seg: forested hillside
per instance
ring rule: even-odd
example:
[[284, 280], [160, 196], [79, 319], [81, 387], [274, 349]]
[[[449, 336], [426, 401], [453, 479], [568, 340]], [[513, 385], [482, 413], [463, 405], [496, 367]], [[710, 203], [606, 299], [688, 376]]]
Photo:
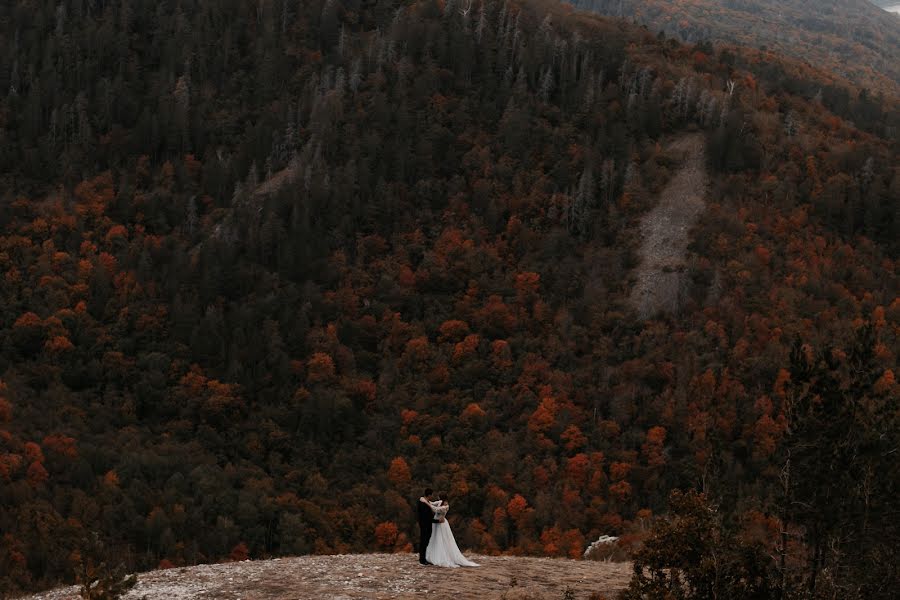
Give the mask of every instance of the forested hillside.
[[895, 16], [875, 6], [867, 0], [572, 0], [571, 4], [585, 9], [632, 20], [645, 25], [655, 32], [661, 31], [689, 42], [724, 41], [779, 54], [781, 60], [795, 60], [822, 70], [826, 80], [853, 82], [873, 94], [882, 93], [900, 97], [900, 23]]
[[[900, 199], [896, 102], [818, 80], [816, 72], [756, 51], [679, 43], [617, 20], [576, 13], [554, 2], [291, 0], [22, 2], [0, 4], [0, 164], [4, 193], [0, 208], [0, 595], [71, 580], [78, 560], [123, 562], [128, 570], [275, 555], [407, 550], [414, 525], [411, 504], [425, 484], [450, 492], [457, 541], [475, 551], [576, 557], [600, 534], [620, 535], [626, 548], [639, 543], [675, 488], [700, 488], [717, 502], [730, 527], [778, 558], [771, 566], [785, 585], [856, 590], [865, 598], [888, 597], [895, 586], [897, 441]], [[705, 138], [711, 189], [686, 259], [690, 290], [676, 310], [640, 320], [629, 303], [640, 242], [638, 224], [679, 167], [668, 141], [693, 131]], [[837, 107], [804, 92], [823, 86], [847, 102]]]

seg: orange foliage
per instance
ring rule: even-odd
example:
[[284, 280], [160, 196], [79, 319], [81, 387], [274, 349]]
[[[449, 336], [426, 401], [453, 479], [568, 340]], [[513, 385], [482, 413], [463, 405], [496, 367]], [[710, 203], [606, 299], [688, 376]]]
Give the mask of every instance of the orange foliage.
[[777, 422], [773, 417], [773, 405], [771, 399], [766, 396], [762, 396], [755, 403], [756, 410], [762, 413], [753, 427], [754, 455], [757, 459], [766, 459], [775, 452], [777, 443], [785, 428], [784, 417], [780, 415]]
[[897, 386], [895, 376], [892, 370], [888, 369], [883, 374], [875, 383], [873, 387], [876, 393], [881, 394], [886, 394], [892, 391]]
[[411, 339], [406, 343], [404, 352], [401, 360], [406, 364], [413, 365], [418, 365], [427, 361], [430, 357], [430, 345], [427, 337], [421, 336]]
[[440, 333], [439, 340], [456, 343], [463, 339], [469, 332], [469, 327], [464, 321], [458, 320], [450, 320], [443, 322], [439, 329]]
[[486, 498], [485, 503], [489, 505], [505, 505], [508, 501], [508, 493], [501, 488], [493, 484], [489, 484], [486, 489]]
[[595, 468], [591, 476], [591, 478], [587, 488], [589, 492], [595, 495], [600, 495], [605, 488], [605, 486], [608, 481], [605, 473], [602, 468]]
[[399, 532], [396, 524], [388, 521], [389, 522], [383, 522], [377, 525], [374, 532], [377, 546], [383, 549], [393, 549], [398, 541]]
[[587, 439], [578, 426], [572, 424], [567, 427], [565, 431], [560, 435], [561, 439], [565, 444], [566, 451], [572, 452], [584, 447], [587, 443]]
[[415, 410], [403, 409], [401, 412], [401, 421], [404, 426], [408, 426], [418, 417], [419, 413]]
[[128, 234], [127, 229], [122, 225], [113, 225], [107, 232], [105, 239], [108, 244], [112, 243], [119, 240], [127, 240]]
[[460, 416], [460, 419], [467, 424], [471, 424], [485, 417], [487, 413], [476, 403], [470, 403], [463, 411]]
[[514, 521], [518, 522], [525, 516], [528, 505], [524, 497], [518, 494], [516, 494], [508, 503], [506, 507], [506, 512]]
[[114, 256], [110, 254], [105, 252], [101, 252], [98, 258], [101, 267], [109, 274], [114, 274], [117, 269], [117, 261]]
[[402, 265], [399, 269], [397, 276], [398, 283], [405, 288], [411, 288], [415, 287], [416, 281], [416, 275], [408, 265]]
[[0, 476], [6, 481], [10, 481], [13, 475], [18, 471], [22, 464], [22, 456], [15, 454], [0, 454]]
[[249, 550], [245, 542], [241, 542], [233, 547], [229, 555], [229, 559], [234, 562], [244, 561], [249, 559]]
[[74, 349], [74, 346], [66, 336], [56, 336], [47, 340], [44, 347], [48, 352], [55, 353], [60, 353]]
[[625, 501], [631, 496], [632, 488], [630, 484], [626, 481], [620, 481], [609, 485], [609, 494], [620, 501]]
[[310, 383], [318, 383], [330, 381], [335, 377], [335, 366], [332, 357], [325, 353], [317, 352], [311, 356], [307, 364], [307, 378]]
[[626, 478], [632, 469], [632, 465], [621, 462], [612, 462], [609, 467], [610, 477], [614, 480], [622, 480]]
[[27, 442], [24, 444], [24, 448], [25, 458], [30, 462], [44, 462], [44, 457], [43, 452], [39, 445], [33, 442]]
[[553, 526], [544, 530], [541, 535], [541, 542], [543, 545], [543, 552], [549, 556], [559, 556], [563, 554], [562, 544], [563, 546], [562, 534], [560, 530], [557, 526]]
[[432, 387], [434, 389], [440, 389], [448, 384], [450, 375], [448, 367], [442, 363], [437, 365], [429, 371], [427, 378], [428, 382]]
[[13, 326], [17, 328], [34, 328], [41, 327], [43, 324], [42, 320], [34, 312], [27, 312], [23, 314], [15, 321]]
[[363, 398], [364, 398], [367, 403], [371, 403], [375, 401], [377, 390], [376, 384], [370, 379], [361, 379], [356, 384], [356, 393]]
[[89, 241], [85, 240], [80, 244], [79, 248], [79, 252], [82, 256], [87, 257], [94, 255], [98, 250], [97, 246], [93, 243]]
[[391, 462], [388, 471], [388, 478], [395, 487], [404, 488], [410, 484], [411, 480], [411, 472], [406, 460], [402, 457], [396, 457]]
[[513, 366], [512, 355], [509, 344], [506, 340], [496, 340], [491, 343], [491, 362], [495, 369], [502, 370], [507, 370]]
[[528, 421], [528, 427], [531, 432], [536, 433], [546, 434], [555, 424], [557, 409], [557, 404], [553, 397], [548, 396], [542, 399], [537, 409], [533, 412]]
[[546, 487], [549, 483], [550, 475], [548, 471], [545, 467], [539, 465], [533, 469], [532, 475], [534, 481], [537, 486], [542, 487]]
[[665, 456], [663, 453], [663, 447], [666, 437], [666, 429], [659, 426], [651, 428], [647, 433], [645, 442], [642, 446], [642, 451], [646, 459], [648, 466], [655, 467], [662, 466], [665, 462]]
[[115, 488], [119, 486], [119, 479], [117, 473], [113, 470], [109, 470], [103, 477], [103, 483], [106, 487]]
[[580, 490], [569, 486], [565, 486], [563, 489], [561, 503], [567, 513], [577, 513], [583, 511], [583, 506]]
[[560, 543], [561, 548], [568, 558], [573, 559], [580, 559], [585, 548], [585, 538], [578, 529], [569, 529], [562, 536]]
[[506, 522], [508, 515], [504, 507], [496, 507], [492, 514], [492, 531], [498, 533], [505, 532], [506, 528]]
[[474, 354], [478, 347], [480, 340], [480, 336], [477, 334], [469, 334], [460, 342], [455, 345], [453, 355], [453, 361], [458, 363], [463, 361], [473, 354]]
[[540, 285], [540, 275], [533, 272], [524, 272], [516, 275], [515, 280], [515, 288], [520, 299], [526, 300], [536, 295]]
[[575, 485], [581, 487], [586, 486], [588, 474], [590, 467], [590, 462], [586, 454], [580, 453], [566, 460], [566, 476], [569, 481]]
[[189, 395], [196, 397], [201, 395], [207, 383], [207, 379], [203, 375], [198, 365], [194, 365], [185, 375], [183, 375], [179, 383], [186, 390]]
[[206, 397], [203, 407], [209, 415], [218, 415], [239, 407], [242, 402], [237, 392], [237, 388], [232, 384], [223, 383], [217, 380], [208, 380], [207, 385]]
[[40, 462], [33, 462], [28, 468], [26, 476], [29, 483], [30, 484], [35, 487], [45, 482], [49, 478], [49, 474]]
[[757, 510], [749, 510], [743, 518], [743, 526], [742, 537], [747, 540], [772, 546], [774, 550], [773, 540], [776, 540], [782, 530], [782, 523], [777, 517], [763, 513]]
[[91, 179], [83, 181], [77, 185], [74, 191], [76, 199], [76, 210], [78, 214], [84, 217], [90, 216], [97, 217], [101, 216], [115, 197], [112, 174], [109, 170]]
[[615, 421], [603, 419], [598, 425], [598, 428], [604, 438], [615, 439], [621, 435], [621, 427]]
[[42, 444], [44, 448], [60, 457], [63, 457], [70, 460], [75, 460], [78, 456], [78, 452], [76, 446], [76, 441], [74, 438], [60, 434], [50, 434], [43, 439]]
[[775, 396], [781, 399], [785, 399], [786, 393], [785, 386], [790, 380], [790, 373], [786, 370], [782, 368], [778, 373], [773, 388], [773, 392]]
[[486, 326], [500, 331], [506, 334], [513, 332], [516, 325], [516, 320], [514, 314], [498, 295], [490, 295], [483, 307], [477, 311], [478, 321]]

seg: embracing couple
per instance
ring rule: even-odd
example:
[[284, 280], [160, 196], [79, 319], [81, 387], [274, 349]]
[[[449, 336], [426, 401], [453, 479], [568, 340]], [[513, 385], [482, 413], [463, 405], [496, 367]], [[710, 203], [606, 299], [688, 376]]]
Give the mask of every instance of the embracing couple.
[[419, 562], [423, 565], [434, 565], [444, 567], [458, 567], [462, 566], [475, 567], [479, 565], [465, 558], [458, 548], [449, 524], [446, 519], [446, 515], [450, 507], [445, 493], [435, 498], [432, 488], [426, 488], [423, 495], [417, 502], [418, 519], [420, 530], [419, 553]]

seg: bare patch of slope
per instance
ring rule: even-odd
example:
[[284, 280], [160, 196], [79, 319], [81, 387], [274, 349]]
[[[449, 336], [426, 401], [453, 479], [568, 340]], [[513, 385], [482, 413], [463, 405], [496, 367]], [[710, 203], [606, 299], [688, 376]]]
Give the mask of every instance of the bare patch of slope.
[[684, 135], [671, 144], [669, 150], [681, 154], [683, 158], [678, 171], [662, 191], [657, 206], [645, 215], [640, 226], [642, 241], [638, 252], [640, 261], [630, 299], [632, 305], [641, 318], [648, 318], [659, 312], [669, 312], [677, 310], [683, 302], [687, 291], [686, 257], [690, 240], [689, 233], [705, 208], [705, 199], [708, 183], [705, 161], [705, 146], [702, 133]]

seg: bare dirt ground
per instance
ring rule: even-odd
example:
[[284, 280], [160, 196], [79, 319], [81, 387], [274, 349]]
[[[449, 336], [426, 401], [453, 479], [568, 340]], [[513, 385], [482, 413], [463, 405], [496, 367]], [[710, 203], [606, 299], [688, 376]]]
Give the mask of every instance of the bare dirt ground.
[[253, 198], [258, 198], [274, 194], [281, 190], [284, 186], [288, 185], [299, 178], [301, 171], [299, 160], [292, 160], [290, 164], [285, 168], [272, 175], [272, 177], [260, 183], [252, 193]]
[[[420, 566], [414, 554], [373, 554], [361, 555], [311, 556], [176, 568], [139, 574], [137, 586], [124, 597], [128, 600], [378, 600], [423, 598], [465, 600], [562, 600], [567, 585], [573, 592], [577, 600], [584, 600], [598, 592], [611, 599], [626, 586], [631, 574], [631, 564], [542, 558], [469, 556], [481, 567], [450, 569]], [[77, 600], [77, 588], [62, 588], [27, 597], [21, 600]]]
[[687, 285], [687, 277], [685, 270], [689, 233], [705, 208], [705, 197], [708, 185], [708, 178], [705, 165], [705, 146], [702, 133], [684, 135], [670, 145], [668, 150], [682, 155], [683, 159], [678, 171], [660, 194], [659, 203], [641, 221], [642, 244], [639, 250], [640, 264], [636, 272], [637, 280], [631, 294], [631, 302], [641, 318], [647, 318], [661, 311], [672, 311], [678, 308], [684, 297]]

